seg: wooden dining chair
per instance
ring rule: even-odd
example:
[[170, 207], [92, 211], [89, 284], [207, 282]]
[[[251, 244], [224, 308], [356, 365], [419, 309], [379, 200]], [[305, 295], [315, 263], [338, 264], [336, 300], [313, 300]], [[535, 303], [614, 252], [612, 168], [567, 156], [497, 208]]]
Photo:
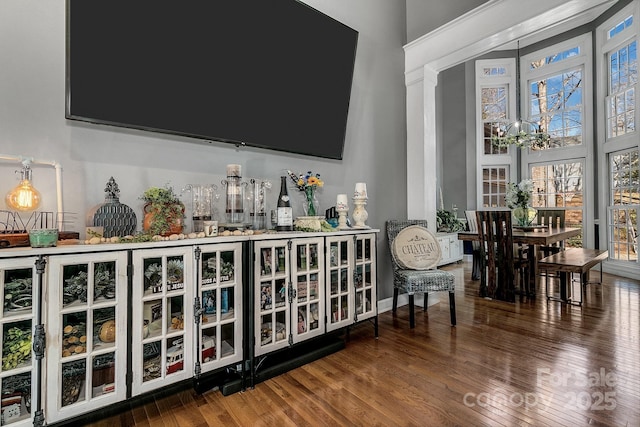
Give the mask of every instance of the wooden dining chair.
[[[565, 210], [561, 209], [538, 209], [537, 214], [537, 224], [554, 228], [565, 227]], [[538, 248], [539, 258], [541, 259], [551, 255], [556, 254], [564, 250], [564, 241], [560, 241], [552, 244], [540, 246]], [[546, 270], [539, 273], [540, 277], [545, 278], [545, 287], [549, 288], [549, 278], [559, 278], [560, 276], [557, 272], [547, 271]]]
[[515, 302], [516, 286], [516, 271], [520, 280], [520, 290], [528, 294], [532, 292], [529, 288], [529, 261], [514, 247], [512, 229], [512, 212], [508, 210], [486, 211], [476, 211], [480, 244], [481, 275], [480, 296], [511, 302]]
[[[471, 276], [472, 280], [479, 280], [480, 278], [481, 259], [480, 258], [480, 241], [472, 241], [472, 271]], [[465, 210], [465, 214], [467, 221], [468, 231], [472, 233], [478, 233], [478, 225], [477, 218], [475, 210]]]
[[[565, 227], [565, 210], [559, 209], [537, 209], [537, 225], [548, 226], [552, 228], [561, 228]], [[563, 241], [547, 246], [540, 246], [539, 250], [542, 252], [542, 258], [556, 253], [564, 249], [564, 243]]]

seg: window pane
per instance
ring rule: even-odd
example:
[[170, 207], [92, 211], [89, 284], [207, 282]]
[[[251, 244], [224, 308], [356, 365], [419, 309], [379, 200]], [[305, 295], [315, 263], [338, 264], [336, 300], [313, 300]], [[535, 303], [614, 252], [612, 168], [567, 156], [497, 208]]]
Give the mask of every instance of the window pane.
[[582, 144], [583, 122], [583, 93], [582, 88], [583, 74], [580, 68], [549, 77], [531, 84], [529, 98], [531, 107], [530, 120], [534, 122], [538, 122], [543, 130], [551, 135], [551, 141], [544, 147], [533, 147], [532, 150], [545, 150], [562, 147]]
[[484, 154], [488, 155], [499, 154], [508, 154], [508, 147], [498, 147], [493, 144], [493, 137], [497, 136], [497, 132], [499, 127], [507, 122], [508, 114], [507, 108], [508, 102], [508, 90], [507, 86], [500, 86], [496, 87], [483, 87], [481, 90], [481, 107], [484, 133], [483, 138]]
[[499, 167], [483, 168], [482, 173], [483, 179], [482, 183], [483, 193], [482, 197], [483, 203], [483, 207], [505, 207], [505, 196], [507, 183], [506, 178], [508, 175], [507, 166], [504, 167]]
[[[561, 162], [531, 167], [531, 174], [534, 189], [533, 206], [540, 208], [565, 208], [565, 224], [569, 227], [582, 227], [582, 222], [584, 205], [583, 174], [584, 169], [582, 161], [574, 162]], [[570, 243], [576, 247], [581, 245], [581, 237]]]
[[638, 72], [637, 43], [635, 40], [615, 51], [609, 53], [609, 65], [608, 74], [609, 98], [607, 112], [607, 134], [608, 138], [612, 138], [630, 133], [635, 131], [635, 86], [638, 81]]
[[640, 168], [639, 164], [640, 152], [637, 148], [609, 154], [609, 178], [610, 200], [608, 212], [609, 255], [612, 260], [638, 262], [638, 212], [640, 208]]

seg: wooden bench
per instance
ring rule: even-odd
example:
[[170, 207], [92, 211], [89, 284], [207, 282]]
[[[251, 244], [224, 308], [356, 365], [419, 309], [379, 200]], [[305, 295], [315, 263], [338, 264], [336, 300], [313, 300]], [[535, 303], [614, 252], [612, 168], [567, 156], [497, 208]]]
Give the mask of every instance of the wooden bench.
[[[566, 273], [561, 276], [566, 276], [561, 281], [560, 291], [561, 295], [559, 300], [564, 302], [574, 302], [571, 298], [571, 279], [566, 277], [569, 274], [580, 273], [580, 280], [581, 294], [583, 288], [588, 282], [588, 273], [592, 268], [608, 258], [608, 250], [602, 250], [583, 248], [568, 248], [565, 250], [541, 259], [538, 263], [538, 271], [554, 271], [558, 273]], [[548, 279], [545, 286], [548, 299], [558, 300], [549, 294], [548, 283]], [[602, 267], [600, 270], [600, 283], [602, 283]], [[582, 304], [582, 295], [580, 295], [580, 300], [577, 304]]]

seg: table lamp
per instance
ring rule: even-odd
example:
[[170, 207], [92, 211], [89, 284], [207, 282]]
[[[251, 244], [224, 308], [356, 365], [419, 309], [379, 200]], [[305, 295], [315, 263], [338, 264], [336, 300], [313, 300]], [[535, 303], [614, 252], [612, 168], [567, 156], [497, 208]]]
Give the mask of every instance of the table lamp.
[[18, 211], [33, 211], [39, 207], [41, 200], [40, 192], [32, 185], [32, 171], [30, 167], [31, 162], [28, 158], [22, 161], [21, 178], [19, 183], [17, 186], [7, 193], [5, 200], [8, 207]]

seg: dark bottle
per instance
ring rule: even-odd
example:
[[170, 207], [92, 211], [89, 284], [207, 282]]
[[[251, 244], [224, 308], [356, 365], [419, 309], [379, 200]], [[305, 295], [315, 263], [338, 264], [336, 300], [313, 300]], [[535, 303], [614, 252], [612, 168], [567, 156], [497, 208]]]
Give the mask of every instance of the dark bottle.
[[277, 204], [277, 218], [276, 231], [293, 231], [293, 217], [291, 203], [288, 194], [286, 183], [286, 177], [282, 175], [281, 180], [281, 187], [279, 196]]

